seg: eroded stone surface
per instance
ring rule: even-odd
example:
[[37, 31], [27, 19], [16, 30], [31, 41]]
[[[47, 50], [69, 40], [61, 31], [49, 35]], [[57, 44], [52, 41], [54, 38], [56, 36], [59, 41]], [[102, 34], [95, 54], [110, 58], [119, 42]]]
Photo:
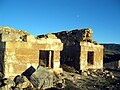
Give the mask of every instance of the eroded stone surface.
[[83, 71], [89, 69], [102, 69], [103, 67], [103, 46], [100, 45], [92, 39], [92, 37], [93, 31], [90, 29], [89, 28], [85, 29], [69, 31], [65, 31], [57, 33], [42, 35], [35, 37], [26, 32], [27, 31], [16, 30], [12, 28], [6, 27], [0, 27], [0, 46], [1, 52], [0, 61], [0, 65], [2, 73], [4, 73], [5, 77], [9, 77], [13, 78], [15, 76], [20, 74], [30, 67], [31, 66], [35, 67], [36, 69], [39, 65], [52, 68], [55, 70], [53, 71], [60, 71], [60, 64], [67, 64], [74, 67], [78, 70], [82, 70]]
[[[41, 65], [40, 61], [44, 61], [45, 66], [53, 68], [60, 68], [60, 52], [63, 48], [63, 45], [60, 39], [58, 39], [55, 35], [51, 34], [46, 35], [45, 37], [37, 38], [29, 34], [28, 32], [20, 30], [16, 30], [12, 28], [8, 27], [0, 27], [0, 61], [0, 70], [3, 74], [4, 72], [5, 77], [9, 78], [13, 78], [17, 75], [19, 75], [23, 72], [28, 68], [31, 66], [34, 66], [32, 67], [36, 68], [40, 65]], [[43, 52], [45, 53], [42, 53]]]
[[87, 28], [85, 29], [78, 30], [78, 29], [70, 31], [66, 31], [55, 33], [54, 34], [59, 38], [60, 38], [63, 44], [63, 50], [61, 52], [61, 64], [66, 64], [70, 66], [72, 66], [78, 70], [82, 70], [83, 71], [89, 69], [89, 68], [94, 69], [102, 69], [103, 67], [103, 46], [98, 44], [97, 42], [92, 39], [92, 35], [93, 33], [92, 29]]

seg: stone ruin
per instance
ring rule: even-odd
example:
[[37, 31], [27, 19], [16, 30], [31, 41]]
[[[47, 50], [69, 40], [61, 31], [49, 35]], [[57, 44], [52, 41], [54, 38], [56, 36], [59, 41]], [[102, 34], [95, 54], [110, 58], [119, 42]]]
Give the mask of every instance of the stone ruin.
[[0, 72], [2, 72], [5, 76], [7, 78], [14, 78], [16, 76], [21, 74], [27, 69], [31, 66], [32, 66], [36, 69], [39, 65], [44, 64], [44, 66], [51, 68], [53, 68], [53, 70], [56, 70], [61, 72], [63, 70], [60, 67], [60, 51], [62, 51], [63, 47], [63, 43], [54, 35], [50, 34], [46, 35], [45, 36], [41, 38], [37, 38], [24, 31], [20, 30], [16, 30], [12, 28], [6, 27], [0, 27]]
[[86, 29], [82, 29], [78, 30], [78, 29], [70, 31], [65, 31], [56, 33], [52, 33], [54, 34], [62, 41], [63, 45], [63, 50], [61, 52], [61, 64], [65, 64], [71, 66], [72, 66], [76, 69], [82, 71], [84, 71], [90, 69], [102, 69], [103, 67], [103, 46], [98, 44], [97, 42], [92, 39], [92, 37], [93, 31], [91, 29], [87, 28]]
[[62, 68], [60, 68], [60, 65], [65, 64], [75, 67], [78, 70], [84, 71], [88, 69], [103, 69], [103, 47], [104, 46], [100, 45], [92, 39], [92, 35], [93, 31], [92, 30], [87, 28], [87, 29], [76, 30], [70, 31], [66, 31], [55, 33], [43, 35], [38, 35], [40, 36], [35, 37], [25, 31], [20, 30], [16, 30], [12, 28], [6, 27], [0, 27], [0, 71], [4, 74], [6, 78], [13, 78], [18, 75], [19, 75], [25, 71], [27, 69], [32, 66], [35, 68], [39, 67], [37, 66], [42, 66], [46, 67], [51, 68], [57, 72], [62, 72]]
[[[4, 90], [7, 88], [6, 90], [7, 90], [11, 87], [15, 89], [20, 88], [26, 88], [26, 86], [31, 85], [35, 87], [37, 89], [44, 89], [56, 86], [61, 88], [63, 86], [64, 80], [61, 75], [62, 71], [63, 73], [61, 66], [64, 64], [71, 66], [73, 66], [76, 70], [81, 71], [85, 71], [89, 69], [103, 69], [103, 46], [99, 44], [92, 39], [92, 35], [93, 31], [90, 28], [78, 30], [66, 31], [55, 33], [43, 35], [38, 35], [40, 36], [35, 37], [27, 32], [22, 30], [16, 30], [12, 28], [8, 27], [0, 27], [0, 75], [2, 74], [4, 77], [3, 82], [0, 86], [2, 85], [1, 89]], [[14, 79], [14, 81], [8, 80], [10, 79]], [[3, 83], [4, 84], [6, 85], [4, 87]], [[8, 78], [10, 78], [9, 79], [5, 79]]]

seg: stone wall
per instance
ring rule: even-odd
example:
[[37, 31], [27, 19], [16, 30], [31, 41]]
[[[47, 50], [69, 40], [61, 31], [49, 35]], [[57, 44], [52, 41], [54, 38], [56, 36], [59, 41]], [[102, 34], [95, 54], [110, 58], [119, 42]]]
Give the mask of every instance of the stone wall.
[[[81, 50], [80, 55], [80, 68], [81, 70], [94, 69], [102, 69], [103, 67], [103, 46], [99, 45], [94, 45], [93, 43], [87, 42], [80, 42], [80, 46]], [[91, 63], [88, 63], [87, 59], [88, 61], [88, 52], [93, 52], [93, 63], [89, 64]]]
[[49, 63], [50, 67], [52, 67], [54, 69], [58, 70], [58, 69], [60, 66], [60, 51], [64, 50], [63, 49], [63, 44], [59, 38], [58, 38], [53, 34], [47, 34], [45, 35], [39, 35], [37, 38], [37, 44], [39, 44], [35, 47], [39, 47], [38, 48], [42, 53], [42, 51], [47, 53], [50, 55], [44, 55], [49, 57], [45, 57], [41, 58], [41, 62], [42, 60], [44, 63], [45, 60], [43, 59], [48, 58], [49, 60], [48, 64], [49, 62], [50, 64]]
[[22, 30], [16, 30], [12, 28], [8, 27], [3, 27], [5, 26], [1, 27], [0, 28], [0, 41], [4, 42], [11, 41], [21, 41], [25, 40], [25, 36], [27, 35], [31, 35], [27, 32]]
[[31, 66], [34, 66], [34, 68], [37, 68], [39, 64], [39, 51], [35, 46], [34, 48], [32, 43], [24, 42], [6, 42], [5, 54], [4, 58], [5, 70], [5, 77], [14, 76], [21, 74], [21, 73]]
[[[35, 68], [36, 68], [40, 65], [42, 65], [55, 69], [59, 71], [60, 66], [60, 62], [61, 60], [61, 64], [66, 64], [70, 66], [74, 67], [78, 70], [85, 70], [90, 68], [94, 69], [103, 68], [103, 47], [96, 42], [92, 39], [92, 35], [93, 31], [90, 29], [85, 29], [69, 31], [65, 31], [57, 33], [42, 35], [37, 36], [39, 37], [35, 37], [24, 31], [19, 30], [15, 30], [11, 28], [7, 27], [4, 27], [0, 28], [0, 45], [1, 53], [0, 61], [3, 65], [3, 72], [5, 75], [5, 77], [13, 77], [20, 74], [25, 71], [25, 70], [31, 66], [32, 66]], [[90, 51], [94, 52], [93, 60], [94, 64], [92, 65], [88, 65], [88, 61], [86, 60], [90, 57], [88, 57], [88, 52]]]
[[58, 48], [59, 46], [59, 43], [57, 48], [57, 46], [53, 44], [54, 45], [48, 44], [39, 44], [35, 43], [23, 42], [6, 42], [4, 57], [5, 70], [4, 75], [5, 73], [5, 77], [13, 76], [13, 77], [20, 74], [25, 71], [25, 70], [31, 66], [34, 66], [32, 67], [37, 68], [39, 66], [40, 62], [40, 50], [49, 51], [54, 51], [54, 52], [53, 55], [54, 53], [53, 61], [54, 67], [52, 68], [59, 68], [60, 66], [60, 55], [59, 57], [60, 53], [60, 48]]
[[0, 27], [0, 71], [5, 74], [5, 77], [8, 78], [14, 78], [14, 76], [22, 74], [25, 70], [31, 66], [34, 66], [32, 67], [37, 68], [40, 64], [41, 66], [41, 61], [42, 61], [40, 56], [42, 51], [44, 52], [48, 52], [49, 55], [48, 56], [46, 60], [46, 56], [44, 57], [46, 62], [47, 62], [48, 66], [46, 67], [52, 68], [58, 70], [63, 70], [61, 69], [60, 68], [60, 52], [63, 48], [63, 45], [60, 40], [56, 36], [52, 34], [48, 34], [43, 37], [41, 37], [37, 38], [24, 31], [20, 30], [16, 30], [12, 28], [6, 27]]
[[[63, 49], [60, 54], [61, 58], [60, 57], [61, 63], [62, 64], [66, 64], [72, 67], [73, 67], [78, 70], [85, 70], [90, 68], [94, 69], [103, 68], [103, 46], [99, 45], [97, 42], [92, 39], [92, 35], [93, 31], [91, 29], [87, 28], [87, 29], [74, 30], [70, 31], [66, 31], [55, 33], [54, 34], [62, 41], [63, 45]], [[88, 65], [87, 60], [87, 56], [88, 58], [87, 54], [89, 50], [90, 51], [94, 52], [94, 65]]]

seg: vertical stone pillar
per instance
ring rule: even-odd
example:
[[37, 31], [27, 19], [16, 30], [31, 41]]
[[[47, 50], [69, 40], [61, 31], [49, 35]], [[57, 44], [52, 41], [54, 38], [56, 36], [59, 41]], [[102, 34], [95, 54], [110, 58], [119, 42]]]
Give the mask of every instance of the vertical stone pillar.
[[53, 68], [60, 68], [60, 51], [54, 51], [53, 58], [53, 66], [54, 64]]
[[51, 67], [51, 63], [52, 55], [52, 51], [49, 51], [49, 63], [48, 67], [52, 68]]

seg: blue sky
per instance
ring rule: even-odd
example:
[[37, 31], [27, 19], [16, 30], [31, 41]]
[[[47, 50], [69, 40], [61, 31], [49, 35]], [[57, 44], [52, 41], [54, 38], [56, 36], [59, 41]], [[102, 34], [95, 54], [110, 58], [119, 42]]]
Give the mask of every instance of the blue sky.
[[16, 29], [25, 30], [32, 34], [36, 36], [36, 35], [49, 33], [62, 31], [67, 30], [77, 29], [88, 28], [92, 28], [94, 32], [93, 37], [93, 39], [101, 43], [119, 43], [120, 45], [120, 0], [0, 0], [0, 26], [8, 26]]

